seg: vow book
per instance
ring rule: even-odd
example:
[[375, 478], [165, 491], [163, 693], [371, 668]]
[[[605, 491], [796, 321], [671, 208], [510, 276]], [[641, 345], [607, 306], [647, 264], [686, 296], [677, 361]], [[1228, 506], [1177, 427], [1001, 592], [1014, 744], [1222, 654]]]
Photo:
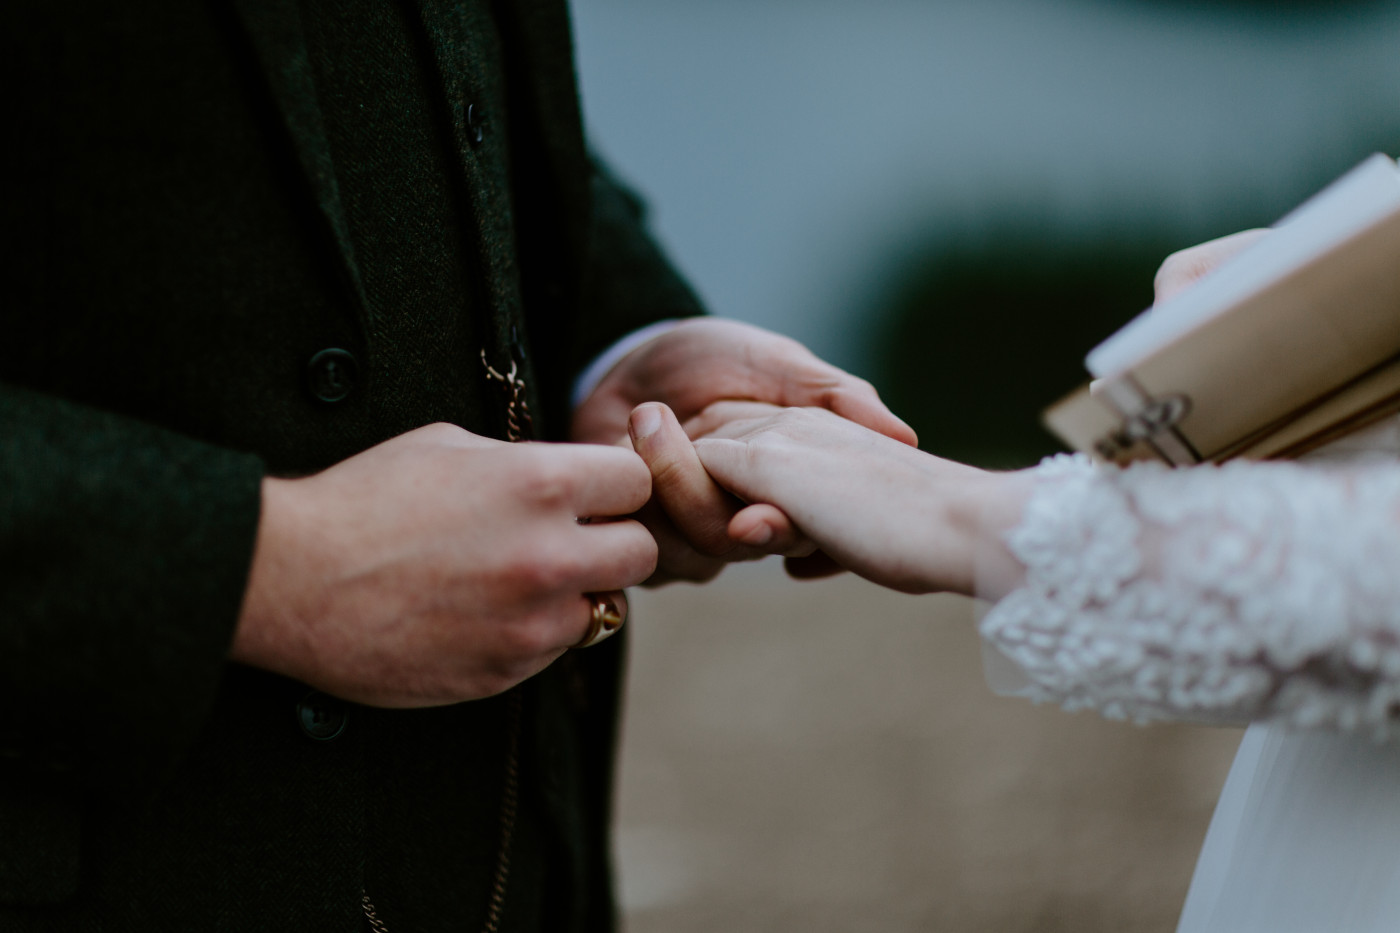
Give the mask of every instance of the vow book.
[[1391, 158], [1377, 153], [1280, 220], [1271, 232], [1184, 290], [1137, 317], [1090, 352], [1085, 363], [1093, 382], [1047, 409], [1043, 417], [1048, 428], [1071, 447], [1117, 463], [1156, 458], [1177, 465], [1235, 458], [1291, 458], [1400, 410], [1400, 166]]

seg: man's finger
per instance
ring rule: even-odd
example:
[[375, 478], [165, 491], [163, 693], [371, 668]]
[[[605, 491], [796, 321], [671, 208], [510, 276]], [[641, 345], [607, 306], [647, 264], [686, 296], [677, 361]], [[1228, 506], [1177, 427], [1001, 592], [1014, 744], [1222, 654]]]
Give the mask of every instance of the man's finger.
[[727, 560], [702, 554], [693, 547], [674, 525], [657, 503], [651, 503], [638, 515], [657, 542], [660, 554], [657, 571], [645, 582], [649, 585], [659, 585], [680, 580], [696, 583], [708, 582], [718, 576], [727, 565]]
[[474, 434], [456, 425], [444, 422], [437, 422], [420, 427], [401, 435], [403, 438], [438, 446], [477, 450], [497, 448], [507, 446], [507, 442]]
[[831, 392], [824, 404], [820, 405], [845, 418], [907, 445], [917, 447], [918, 443], [917, 435], [913, 428], [893, 414], [879, 398], [873, 387], [863, 384], [852, 386], [843, 386]]
[[733, 548], [728, 536], [728, 524], [738, 504], [712, 480], [701, 464], [690, 440], [668, 407], [659, 403], [648, 403], [637, 407], [628, 421], [635, 451], [650, 469], [653, 497], [684, 536], [701, 552], [718, 556]]
[[735, 400], [715, 402], [684, 422], [683, 429], [692, 440], [711, 435], [726, 437], [740, 436], [751, 426], [782, 411], [780, 407], [764, 402]]
[[785, 404], [791, 407], [812, 407], [825, 408], [849, 420], [911, 446], [917, 446], [917, 435], [909, 425], [893, 414], [881, 400], [876, 389], [869, 382], [832, 367], [828, 378], [806, 383], [799, 379], [785, 391]]
[[775, 379], [770, 389], [770, 396], [761, 400], [787, 407], [814, 407], [825, 408], [843, 417], [911, 446], [917, 446], [917, 435], [910, 426], [893, 414], [880, 399], [877, 391], [871, 383], [819, 359], [799, 344], [793, 344], [788, 352], [777, 354], [766, 363]]
[[577, 553], [589, 555], [587, 564], [580, 567], [574, 583], [580, 590], [591, 591], [617, 590], [642, 583], [654, 574], [658, 561], [658, 546], [651, 534], [641, 523], [633, 520], [619, 520], [576, 526]]
[[584, 517], [604, 517], [630, 515], [640, 509], [651, 497], [651, 474], [646, 464], [631, 450], [617, 446], [582, 444], [527, 444], [517, 446], [523, 451], [543, 452], [555, 460], [551, 468], [542, 470], [543, 480], [550, 480], [550, 469], [559, 472], [555, 478], [569, 489], [568, 498], [577, 516]]

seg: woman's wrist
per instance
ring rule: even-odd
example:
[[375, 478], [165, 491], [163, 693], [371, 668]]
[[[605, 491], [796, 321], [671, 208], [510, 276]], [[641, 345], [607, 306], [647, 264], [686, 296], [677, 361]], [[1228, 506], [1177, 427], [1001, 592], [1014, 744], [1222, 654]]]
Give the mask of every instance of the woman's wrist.
[[1007, 472], [978, 471], [958, 482], [947, 484], [946, 522], [953, 535], [957, 555], [956, 572], [946, 588], [964, 595], [996, 599], [1020, 585], [1024, 576], [1024, 568], [1007, 547], [1005, 537], [1020, 521], [1034, 481], [1029, 471]]

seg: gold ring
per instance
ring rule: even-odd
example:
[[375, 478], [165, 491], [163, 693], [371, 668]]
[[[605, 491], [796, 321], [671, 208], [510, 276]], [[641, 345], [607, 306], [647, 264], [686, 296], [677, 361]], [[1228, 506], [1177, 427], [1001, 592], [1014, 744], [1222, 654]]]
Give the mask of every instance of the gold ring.
[[597, 593], [585, 594], [591, 605], [588, 628], [584, 635], [572, 648], [576, 649], [586, 648], [597, 644], [616, 633], [622, 627], [626, 617], [625, 597], [619, 590], [605, 593]]

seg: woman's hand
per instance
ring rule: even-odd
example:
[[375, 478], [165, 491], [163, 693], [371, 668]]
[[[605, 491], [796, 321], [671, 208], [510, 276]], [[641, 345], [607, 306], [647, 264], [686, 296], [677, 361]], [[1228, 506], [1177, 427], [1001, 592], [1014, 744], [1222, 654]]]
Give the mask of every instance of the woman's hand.
[[719, 400], [744, 399], [779, 405], [814, 406], [830, 410], [907, 444], [916, 444], [914, 432], [887, 409], [869, 383], [824, 362], [794, 340], [747, 324], [716, 318], [698, 318], [680, 322], [626, 355], [576, 409], [571, 431], [573, 440], [598, 444], [631, 443], [653, 473], [652, 500], [636, 517], [652, 532], [660, 547], [658, 570], [649, 583], [680, 579], [700, 581], [712, 578], [729, 562], [780, 553], [796, 559], [790, 566], [812, 571], [812, 545], [773, 515], [774, 536], [767, 544], [736, 543], [725, 531], [739, 504], [715, 486], [697, 461], [687, 439], [674, 425], [632, 416], [642, 402], [662, 402], [683, 419], [692, 418]]
[[1164, 260], [1154, 278], [1154, 305], [1159, 305], [1196, 282], [1237, 254], [1255, 243], [1270, 231], [1266, 227], [1241, 231], [1174, 252]]
[[[784, 527], [784, 515], [838, 564], [878, 584], [910, 593], [945, 591], [973, 594], [981, 559], [1012, 560], [999, 545], [999, 533], [1018, 519], [1025, 486], [1018, 474], [995, 474], [932, 456], [819, 408], [780, 409], [755, 403], [727, 402], [711, 406], [685, 425], [705, 470], [722, 486], [749, 505], [730, 520], [729, 533], [737, 541], [755, 544]], [[659, 405], [665, 418], [675, 417]]]

